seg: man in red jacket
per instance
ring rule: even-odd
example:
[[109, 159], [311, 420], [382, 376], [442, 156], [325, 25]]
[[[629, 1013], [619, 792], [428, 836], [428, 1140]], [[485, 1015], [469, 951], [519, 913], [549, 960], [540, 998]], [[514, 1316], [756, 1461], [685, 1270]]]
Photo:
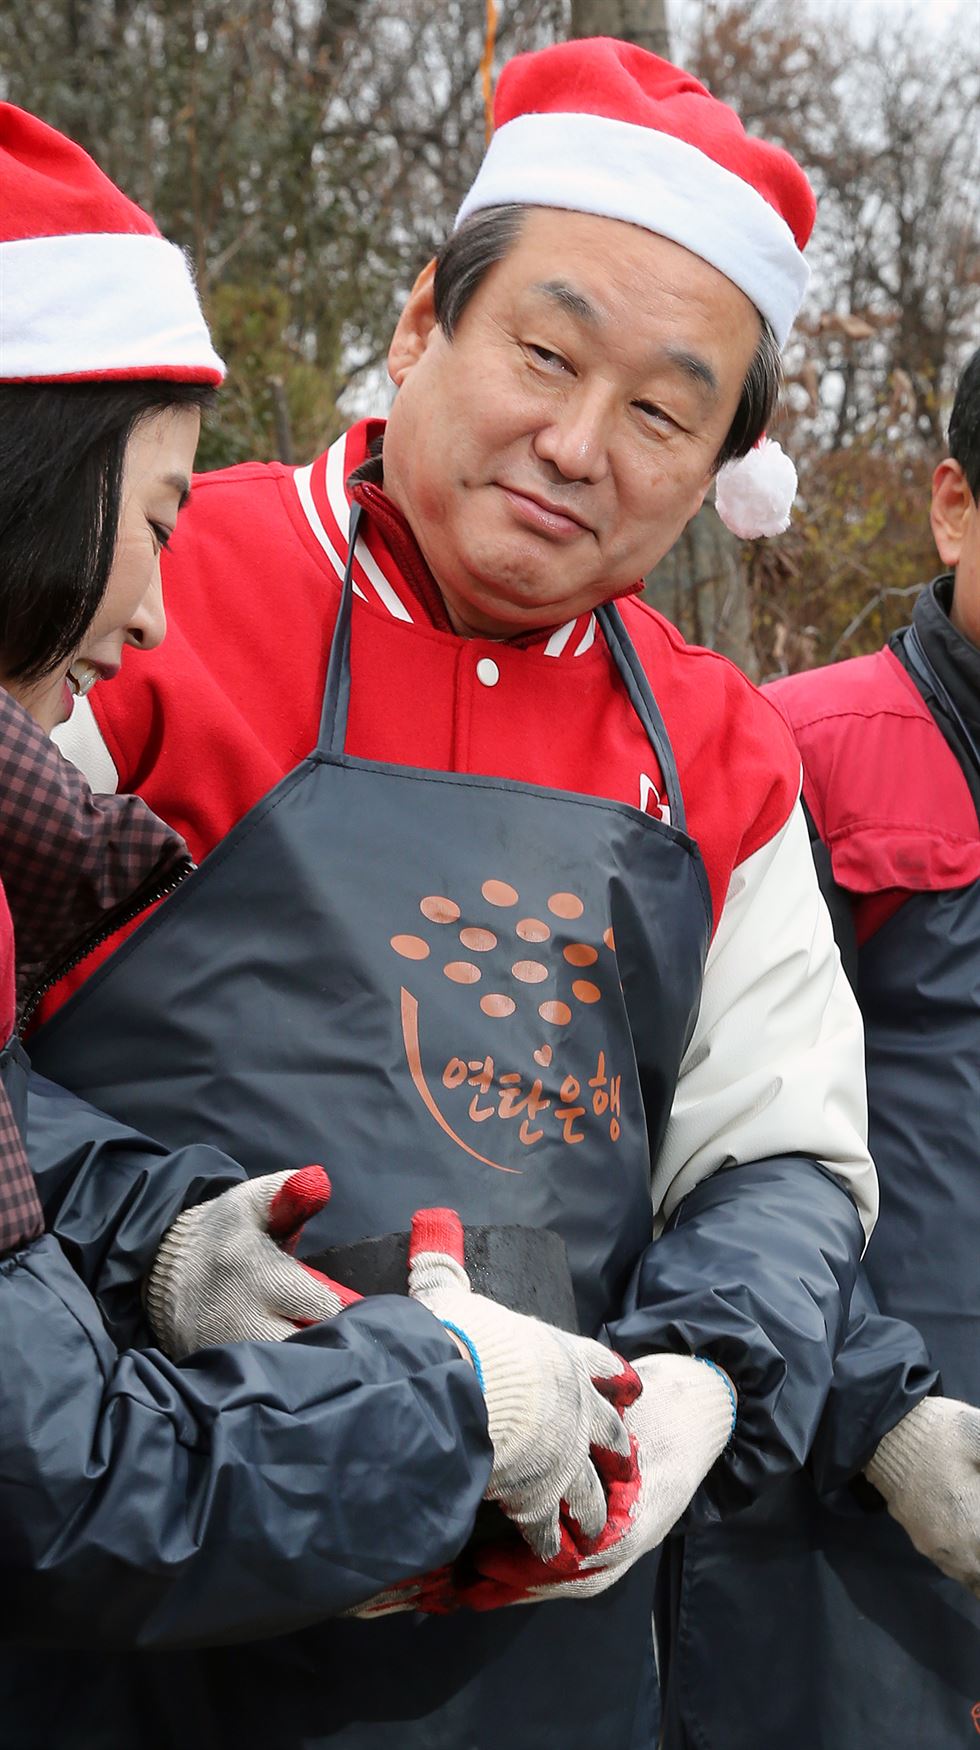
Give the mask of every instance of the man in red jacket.
[[[656, 1730], [648, 1626], [657, 1545], [686, 1508], [703, 1522], [745, 1504], [804, 1459], [819, 1420], [876, 1191], [865, 1140], [859, 1021], [818, 896], [799, 798], [799, 759], [777, 711], [713, 653], [692, 650], [636, 597], [641, 576], [673, 542], [713, 484], [744, 531], [735, 470], [762, 434], [776, 397], [778, 352], [807, 283], [802, 254], [815, 207], [803, 174], [680, 71], [626, 44], [567, 43], [511, 64], [499, 81], [496, 136], [451, 239], [412, 288], [388, 357], [397, 392], [389, 422], [363, 421], [305, 469], [251, 464], [200, 481], [172, 554], [170, 640], [87, 717], [91, 776], [140, 791], [204, 864], [35, 1039], [39, 1065], [173, 1147], [185, 1126], [228, 1145], [254, 1175], [285, 1159], [327, 1158], [335, 1190], [319, 1244], [405, 1230], [419, 1204], [456, 1209], [467, 1224], [547, 1227], [565, 1242], [581, 1331], [632, 1360], [644, 1393], [624, 1414], [632, 1445], [626, 1479], [607, 1464], [608, 1522], [582, 1555], [583, 1499], [567, 1497], [558, 1469], [575, 1406], [562, 1394], [551, 1429], [550, 1563], [518, 1547], [470, 1550], [449, 1587], [455, 1603], [555, 1601], [548, 1608], [331, 1625], [305, 1639], [203, 1657], [186, 1745], [240, 1743], [275, 1702], [263, 1734], [286, 1746], [645, 1748]], [[405, 1443], [360, 1440], [356, 1391], [336, 1406], [349, 1431], [349, 1462], [324, 1480], [337, 1512], [395, 1471], [414, 1526], [440, 1522], [451, 1504], [446, 1478]], [[470, 1321], [452, 1221], [431, 1223], [412, 1289], [465, 1346], [481, 1382], [496, 1354], [492, 1333]], [[187, 1228], [154, 1266], [154, 1295], [191, 1278], [207, 1289], [208, 1238]], [[481, 1473], [507, 1449], [508, 1429], [490, 1410], [485, 1440], [459, 1429], [436, 1391], [432, 1411]], [[539, 1490], [505, 1502], [525, 1531], [541, 1530]], [[390, 1296], [377, 1315], [398, 1330], [406, 1303]], [[379, 1511], [379, 1542], [400, 1531]]]

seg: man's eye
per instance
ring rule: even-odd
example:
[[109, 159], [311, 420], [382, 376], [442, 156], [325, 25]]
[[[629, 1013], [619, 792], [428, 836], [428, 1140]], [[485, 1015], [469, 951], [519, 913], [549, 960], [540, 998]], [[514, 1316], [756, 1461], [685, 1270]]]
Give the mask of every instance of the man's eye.
[[664, 425], [674, 428], [676, 423], [661, 407], [652, 403], [641, 401], [633, 404], [643, 415], [659, 425]]
[[559, 354], [550, 349], [535, 343], [527, 343], [527, 350], [532, 356], [537, 361], [560, 370], [565, 370], [570, 368], [564, 358]]

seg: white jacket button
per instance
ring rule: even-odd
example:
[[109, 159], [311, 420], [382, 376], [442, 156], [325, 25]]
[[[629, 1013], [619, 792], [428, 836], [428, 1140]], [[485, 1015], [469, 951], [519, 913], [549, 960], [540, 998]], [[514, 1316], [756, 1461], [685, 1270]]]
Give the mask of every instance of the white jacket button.
[[496, 685], [499, 679], [499, 667], [493, 659], [485, 657], [478, 660], [476, 667], [476, 675], [479, 681], [486, 687], [492, 687]]

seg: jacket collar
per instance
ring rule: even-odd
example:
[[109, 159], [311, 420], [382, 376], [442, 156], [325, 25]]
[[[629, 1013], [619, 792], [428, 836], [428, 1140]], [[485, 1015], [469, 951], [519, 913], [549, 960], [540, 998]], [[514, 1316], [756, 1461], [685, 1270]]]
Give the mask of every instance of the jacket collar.
[[926, 657], [945, 687], [972, 736], [980, 742], [980, 650], [958, 631], [949, 617], [953, 592], [953, 578], [950, 573], [937, 578], [923, 590], [916, 604], [913, 620]]

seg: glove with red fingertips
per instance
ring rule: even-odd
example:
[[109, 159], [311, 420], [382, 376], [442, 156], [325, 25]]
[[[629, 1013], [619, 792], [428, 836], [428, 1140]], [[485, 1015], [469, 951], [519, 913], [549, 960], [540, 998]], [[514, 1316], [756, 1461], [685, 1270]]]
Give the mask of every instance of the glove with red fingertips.
[[633, 1463], [630, 1476], [610, 1479], [608, 1520], [593, 1548], [585, 1555], [563, 1522], [561, 1547], [554, 1559], [542, 1562], [530, 1552], [506, 1544], [486, 1545], [473, 1553], [475, 1576], [456, 1590], [459, 1606], [484, 1611], [510, 1604], [591, 1597], [609, 1588], [642, 1557], [661, 1543], [686, 1509], [696, 1489], [730, 1440], [735, 1424], [735, 1393], [727, 1376], [711, 1362], [665, 1353], [639, 1359], [634, 1366], [644, 1385], [641, 1397], [625, 1410], [624, 1421], [632, 1439]]
[[291, 1256], [307, 1221], [325, 1207], [331, 1195], [330, 1180], [322, 1167], [316, 1165], [253, 1179], [183, 1212], [168, 1230], [158, 1250], [147, 1283], [146, 1306], [157, 1340], [168, 1355], [177, 1360], [205, 1346], [244, 1340], [279, 1340], [308, 1325], [333, 1317], [361, 1297]]
[[494, 1462], [485, 1498], [497, 1501], [539, 1557], [555, 1556], [562, 1546], [561, 1508], [569, 1535], [588, 1548], [604, 1529], [608, 1514], [607, 1482], [612, 1476], [627, 1477], [631, 1467], [631, 1444], [623, 1419], [624, 1406], [640, 1394], [639, 1380], [625, 1361], [598, 1343], [559, 1330], [473, 1293], [463, 1263], [463, 1229], [455, 1211], [438, 1209], [418, 1211], [413, 1219], [409, 1256], [409, 1294], [430, 1309], [468, 1350], [485, 1396]]

